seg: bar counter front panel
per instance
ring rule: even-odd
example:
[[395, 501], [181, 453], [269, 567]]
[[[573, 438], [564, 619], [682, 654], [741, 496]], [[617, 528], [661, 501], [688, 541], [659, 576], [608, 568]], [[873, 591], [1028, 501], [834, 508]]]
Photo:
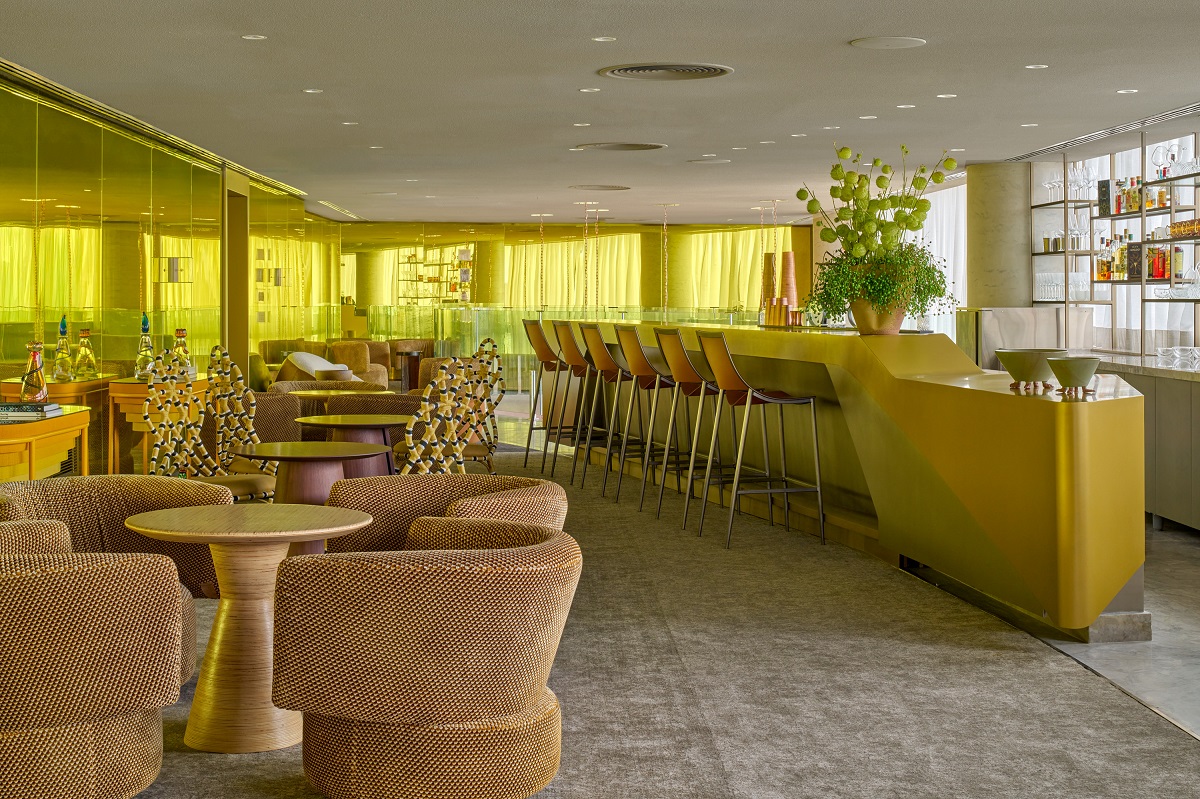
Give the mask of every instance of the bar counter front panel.
[[[1054, 393], [1018, 394], [1005, 373], [980, 370], [948, 337], [938, 334], [862, 337], [851, 331], [784, 331], [745, 326], [677, 325], [698, 363], [696, 330], [722, 330], [743, 376], [753, 385], [818, 397], [819, 445], [828, 519], [844, 528], [856, 517], [877, 527], [877, 553], [896, 553], [926, 565], [988, 595], [1071, 632], [1089, 628], [1128, 585], [1119, 610], [1140, 610], [1140, 578], [1145, 555], [1143, 461], [1143, 396], [1116, 375], [1100, 375], [1085, 400]], [[812, 479], [807, 410], [785, 409], [790, 476]], [[761, 466], [757, 413], [747, 440], [747, 464]], [[655, 354], [653, 323], [638, 324], [641, 341]], [[605, 338], [619, 358], [612, 323], [601, 323]], [[661, 400], [656, 438], [665, 433], [667, 401]], [[727, 422], [722, 421], [722, 452], [732, 452]], [[711, 432], [707, 414], [700, 440], [706, 449]], [[801, 508], [815, 517], [815, 503]]]

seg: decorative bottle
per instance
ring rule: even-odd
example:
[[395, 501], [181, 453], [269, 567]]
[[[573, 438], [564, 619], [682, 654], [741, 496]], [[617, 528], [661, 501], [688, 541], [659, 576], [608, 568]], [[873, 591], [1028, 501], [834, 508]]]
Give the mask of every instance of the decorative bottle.
[[175, 340], [172, 349], [172, 353], [178, 361], [180, 370], [181, 369], [185, 372], [190, 372], [191, 368], [190, 352], [189, 351], [186, 338], [187, 334], [186, 328], [177, 328], [175, 332]]
[[65, 313], [60, 321], [58, 338], [53, 363], [53, 377], [55, 382], [70, 382], [72, 378], [72, 361], [69, 340], [67, 334], [67, 321]]
[[141, 322], [141, 334], [137, 350], [137, 355], [135, 363], [135, 378], [140, 379], [147, 379], [151, 373], [154, 361], [154, 347], [149, 331], [149, 322], [147, 314], [143, 311]]
[[48, 402], [49, 396], [43, 369], [42, 341], [30, 341], [27, 345], [29, 356], [26, 369], [22, 379], [20, 398], [21, 402], [30, 402], [43, 403]]
[[78, 347], [73, 372], [75, 380], [88, 380], [95, 379], [98, 373], [96, 358], [90, 340], [90, 329], [84, 327], [80, 332]]

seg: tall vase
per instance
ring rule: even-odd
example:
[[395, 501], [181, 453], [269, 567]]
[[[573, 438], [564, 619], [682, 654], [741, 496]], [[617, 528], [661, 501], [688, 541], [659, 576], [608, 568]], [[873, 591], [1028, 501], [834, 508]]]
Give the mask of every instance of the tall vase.
[[44, 403], [49, 401], [48, 388], [43, 369], [42, 341], [32, 341], [27, 344], [29, 355], [26, 369], [22, 379], [20, 398], [21, 402]]
[[776, 296], [776, 265], [774, 253], [765, 253], [762, 274], [762, 284], [760, 300], [760, 310], [767, 306], [770, 300]]
[[781, 287], [780, 296], [786, 299], [789, 306], [795, 309], [799, 306], [796, 283], [794, 251], [784, 251], [782, 255], [781, 278]]

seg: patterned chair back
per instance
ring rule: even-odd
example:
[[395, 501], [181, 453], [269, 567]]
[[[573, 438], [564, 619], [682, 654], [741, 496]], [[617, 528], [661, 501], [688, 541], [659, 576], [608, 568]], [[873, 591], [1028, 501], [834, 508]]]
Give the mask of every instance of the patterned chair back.
[[403, 474], [442, 474], [454, 471], [465, 474], [465, 463], [463, 454], [467, 441], [459, 435], [464, 425], [464, 414], [467, 410], [467, 385], [469, 370], [464, 362], [456, 358], [451, 358], [440, 366], [437, 375], [424, 389], [420, 409], [414, 417], [413, 424], [405, 430], [406, 460], [399, 470]]
[[203, 403], [195, 398], [190, 374], [180, 363], [177, 357], [168, 350], [156, 355], [148, 388], [148, 395], [143, 407], [143, 421], [150, 430], [151, 446], [149, 461], [149, 474], [164, 476], [183, 474], [194, 476], [212, 476], [224, 474], [224, 470], [209, 455], [201, 439], [205, 411]]
[[[216, 462], [222, 470], [228, 470], [233, 459], [230, 447], [260, 443], [255, 427], [256, 402], [255, 395], [246, 385], [239, 367], [232, 362], [226, 349], [220, 345], [215, 345], [210, 352], [210, 360], [207, 374], [210, 386], [206, 397], [206, 410], [216, 427]], [[274, 475], [279, 467], [277, 462], [255, 460], [251, 462], [265, 473]]]
[[497, 344], [492, 338], [484, 338], [470, 363], [469, 407], [464, 414], [464, 429], [461, 434], [467, 442], [483, 444], [488, 452], [483, 459], [488, 463], [489, 471], [492, 471], [491, 460], [499, 442], [496, 408], [503, 399], [506, 387], [503, 375], [503, 367]]

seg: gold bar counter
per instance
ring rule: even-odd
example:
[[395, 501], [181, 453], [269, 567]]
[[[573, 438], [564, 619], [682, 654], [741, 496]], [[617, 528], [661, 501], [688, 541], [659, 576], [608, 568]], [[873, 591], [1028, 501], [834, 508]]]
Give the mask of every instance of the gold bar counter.
[[[897, 564], [916, 561], [980, 593], [1084, 640], [1148, 640], [1151, 620], [1142, 605], [1142, 571], [1145, 556], [1143, 396], [1117, 375], [1099, 374], [1085, 400], [1055, 393], [1018, 394], [1006, 373], [980, 370], [947, 336], [936, 334], [861, 337], [853, 331], [760, 329], [753, 326], [681, 325], [687, 348], [697, 354], [696, 329], [721, 329], [744, 377], [758, 387], [816, 396], [828, 536]], [[808, 417], [787, 411], [788, 475], [812, 480], [811, 435], [805, 435]], [[815, 501], [792, 500], [793, 523], [815, 532]], [[747, 464], [761, 468], [757, 413], [747, 440]], [[653, 355], [655, 324], [640, 323], [638, 335]], [[745, 498], [742, 508], [765, 518], [767, 505]], [[602, 323], [605, 337], [619, 357], [612, 323]], [[715, 535], [725, 516], [710, 513], [706, 522]], [[655, 435], [661, 440], [667, 422], [662, 409]], [[733, 445], [722, 421], [722, 451]], [[706, 449], [711, 427], [700, 438]]]

